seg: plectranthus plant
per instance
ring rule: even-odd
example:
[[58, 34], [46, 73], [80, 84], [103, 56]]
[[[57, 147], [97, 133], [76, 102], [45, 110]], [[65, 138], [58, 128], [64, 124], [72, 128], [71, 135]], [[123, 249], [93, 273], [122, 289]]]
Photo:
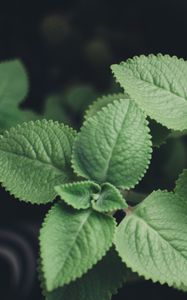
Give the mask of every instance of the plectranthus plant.
[[126, 282], [145, 278], [180, 290], [187, 291], [187, 170], [183, 171], [176, 183], [175, 190], [154, 190], [149, 194], [137, 199], [134, 189], [148, 170], [152, 155], [152, 149], [172, 138], [185, 134], [187, 127], [187, 62], [176, 57], [160, 54], [135, 57], [119, 64], [111, 65], [112, 72], [124, 91], [120, 94], [106, 95], [96, 100], [86, 111], [83, 124], [79, 132], [61, 123], [50, 120], [40, 120], [24, 123], [4, 132], [0, 139], [0, 180], [5, 189], [18, 199], [35, 204], [44, 204], [54, 201], [43, 222], [39, 238], [40, 248], [38, 272], [44, 296], [48, 300], [109, 300]]

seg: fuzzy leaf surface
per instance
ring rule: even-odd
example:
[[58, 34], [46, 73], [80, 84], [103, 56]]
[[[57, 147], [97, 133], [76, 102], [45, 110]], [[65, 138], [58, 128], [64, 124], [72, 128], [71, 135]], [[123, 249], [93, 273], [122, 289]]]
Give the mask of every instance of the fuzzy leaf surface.
[[98, 199], [94, 200], [92, 200], [92, 206], [96, 211], [103, 212], [111, 212], [115, 210], [127, 208], [128, 206], [126, 202], [123, 198], [119, 190], [109, 183], [105, 183], [101, 185], [101, 191], [99, 196], [98, 194]]
[[0, 180], [5, 188], [16, 197], [22, 200], [29, 201], [33, 203], [45, 203], [54, 199], [56, 195], [56, 193], [53, 187], [63, 182], [66, 182], [73, 177], [72, 171], [70, 166], [70, 162], [72, 150], [72, 146], [75, 136], [75, 132], [69, 128], [56, 122], [43, 120], [33, 122], [25, 123], [21, 126], [18, 126], [7, 131], [0, 138]]
[[122, 262], [115, 250], [111, 249], [102, 260], [103, 261], [98, 262], [95, 266], [79, 279], [72, 283], [47, 294], [46, 300], [96, 300], [100, 299], [105, 300], [110, 300], [113, 294], [115, 294], [125, 281], [128, 281], [130, 274], [130, 272]]
[[80, 277], [85, 273], [103, 257], [112, 244], [115, 228], [115, 220], [109, 216], [95, 212], [91, 209], [78, 211], [66, 206], [62, 203], [58, 203], [51, 209], [46, 218], [40, 233], [40, 244], [42, 264], [42, 269], [46, 283], [46, 287], [49, 292], [56, 288], [61, 287]]
[[122, 99], [111, 104], [110, 104], [101, 111], [96, 114], [93, 118], [89, 118], [84, 124], [75, 142], [72, 161], [75, 171], [80, 175], [98, 183], [103, 183], [108, 182], [118, 187], [129, 188], [133, 187], [141, 178], [147, 169], [151, 155], [151, 142], [147, 122], [143, 113], [133, 101], [129, 99]]
[[107, 106], [108, 104], [112, 103], [116, 100], [125, 99], [129, 99], [129, 95], [124, 93], [120, 93], [118, 94], [114, 94], [108, 95], [101, 97], [100, 97], [90, 105], [87, 111], [86, 110], [85, 119], [86, 119], [90, 117], [93, 117], [97, 112], [102, 110], [102, 108]]
[[57, 193], [66, 203], [70, 205], [76, 209], [85, 209], [90, 207], [91, 203], [92, 195], [99, 192], [100, 190], [100, 186], [90, 181], [81, 181], [83, 182], [78, 182], [61, 185], [55, 187], [55, 189]]
[[172, 193], [161, 191], [156, 191], [149, 196], [130, 213], [120, 224], [117, 230], [115, 240], [116, 247], [123, 261], [135, 272], [147, 279], [151, 279], [155, 282], [166, 283], [170, 286], [179, 286], [183, 285], [187, 286], [187, 204], [174, 194]]
[[183, 59], [179, 59], [176, 57], [171, 57], [168, 55], [163, 55], [159, 54], [157, 55], [152, 55], [146, 56], [142, 55], [138, 57], [137, 56], [132, 59], [128, 59], [127, 61], [111, 67], [115, 77], [122, 87], [124, 87], [126, 91], [146, 113], [149, 116], [170, 129], [179, 130], [187, 129], [187, 87], [186, 83], [187, 79], [187, 64]]

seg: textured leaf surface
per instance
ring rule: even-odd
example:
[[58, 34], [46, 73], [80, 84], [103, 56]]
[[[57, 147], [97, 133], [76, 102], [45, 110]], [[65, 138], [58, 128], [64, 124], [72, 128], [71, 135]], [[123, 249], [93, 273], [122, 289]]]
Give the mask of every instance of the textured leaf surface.
[[92, 208], [100, 212], [111, 212], [115, 210], [122, 209], [128, 206], [126, 202], [123, 198], [121, 194], [118, 189], [117, 189], [112, 185], [110, 183], [106, 183], [101, 185], [101, 189], [100, 196], [98, 193], [98, 198], [97, 198], [94, 200], [92, 200]]
[[56, 122], [42, 120], [40, 121], [25, 123], [21, 126], [18, 126], [7, 131], [5, 133], [0, 140], [0, 180], [8, 191], [22, 200], [29, 201], [33, 203], [45, 203], [54, 199], [55, 195], [54, 186], [69, 180], [73, 175], [70, 166], [70, 161], [75, 132], [69, 128]]
[[117, 101], [109, 105], [101, 111], [97, 113], [95, 117], [89, 118], [84, 124], [76, 140], [73, 155], [73, 166], [76, 172], [80, 175], [90, 179], [99, 183], [103, 183], [108, 182], [116, 186], [127, 188], [133, 187], [138, 182], [145, 172], [150, 160], [151, 144], [146, 120], [143, 113], [133, 101], [125, 99]]
[[81, 181], [83, 182], [78, 182], [67, 184], [57, 186], [55, 189], [58, 194], [66, 203], [70, 205], [76, 209], [85, 209], [90, 207], [91, 203], [92, 195], [99, 192], [100, 190], [100, 186], [90, 181]]
[[116, 100], [125, 99], [129, 99], [129, 95], [124, 93], [125, 94], [121, 93], [117, 94], [113, 94], [104, 96], [99, 98], [91, 104], [86, 112], [85, 116], [85, 120], [86, 119], [90, 117], [93, 117], [98, 111], [102, 110], [102, 108], [107, 106], [108, 104], [112, 103]]
[[52, 208], [46, 218], [40, 234], [40, 243], [43, 271], [46, 282], [47, 291], [51, 291], [54, 289], [69, 283], [80, 277], [85, 273], [104, 256], [107, 250], [111, 247], [115, 229], [115, 220], [109, 216], [95, 212], [91, 209], [78, 211], [59, 203]]
[[149, 197], [136, 207], [133, 212], [126, 217], [120, 224], [117, 231], [115, 239], [116, 247], [123, 261], [134, 271], [145, 277], [147, 279], [152, 279], [154, 282], [159, 281], [161, 284], [166, 283], [170, 286], [176, 286], [187, 285], [187, 204], [174, 194], [162, 191], [158, 191], [152, 193]]
[[[91, 104], [85, 114], [85, 119], [90, 118], [88, 117], [93, 117], [98, 111], [102, 110], [102, 108], [107, 106], [109, 103], [113, 103], [116, 100], [124, 99], [128, 99], [130, 98], [128, 94], [126, 93], [121, 93], [117, 94], [113, 94], [104, 96], [99, 98]], [[150, 120], [149, 123], [149, 127], [150, 127], [153, 145], [153, 146], [158, 147], [162, 144], [163, 144], [169, 135], [171, 131], [172, 130], [170, 130], [153, 120]]]
[[176, 57], [172, 57], [165, 55], [158, 54], [157, 56], [154, 55], [135, 57], [124, 62], [118, 65], [113, 65], [112, 70], [117, 80], [126, 91], [150, 117], [162, 124], [171, 129], [180, 130], [187, 129], [187, 87], [186, 83], [187, 79], [187, 64], [183, 59], [179, 59]]
[[179, 177], [176, 183], [175, 192], [177, 194], [181, 197], [186, 201], [187, 201], [187, 169], [185, 169]]
[[101, 261], [78, 280], [68, 285], [58, 289], [52, 292], [47, 294], [46, 300], [106, 300], [110, 300], [113, 293], [114, 295], [121, 286], [122, 286], [123, 282], [128, 281], [130, 271], [126, 267], [121, 261], [116, 252], [112, 248]]

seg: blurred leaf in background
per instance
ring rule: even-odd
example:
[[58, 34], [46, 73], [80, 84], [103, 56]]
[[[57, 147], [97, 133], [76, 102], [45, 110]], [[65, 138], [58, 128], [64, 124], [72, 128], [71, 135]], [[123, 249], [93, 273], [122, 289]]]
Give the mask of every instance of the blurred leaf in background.
[[83, 117], [84, 112], [89, 105], [98, 97], [98, 93], [92, 86], [88, 85], [76, 85], [67, 89], [63, 92], [58, 93], [49, 95], [46, 100], [44, 107], [43, 117], [61, 122], [76, 127], [78, 126]]
[[0, 132], [3, 132], [3, 130], [15, 125], [21, 123], [25, 121], [34, 120], [40, 117], [32, 111], [28, 110], [21, 110], [20, 105], [27, 95], [28, 91], [28, 85], [29, 87], [28, 78], [25, 69], [21, 62], [18, 60], [13, 60], [0, 63]]

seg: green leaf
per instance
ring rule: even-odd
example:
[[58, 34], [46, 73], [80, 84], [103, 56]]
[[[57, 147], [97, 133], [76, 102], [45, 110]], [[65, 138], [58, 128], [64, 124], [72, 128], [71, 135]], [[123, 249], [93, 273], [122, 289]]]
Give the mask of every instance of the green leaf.
[[183, 59], [179, 59], [176, 57], [172, 57], [165, 55], [157, 54], [159, 55], [154, 55], [135, 57], [124, 62], [118, 65], [112, 65], [112, 70], [118, 82], [146, 113], [150, 117], [170, 129], [179, 130], [187, 129], [187, 87], [186, 83], [187, 79], [187, 64]]
[[43, 115], [46, 119], [50, 120], [51, 119], [57, 121], [62, 122], [66, 124], [70, 124], [71, 123], [69, 118], [68, 115], [67, 111], [66, 111], [64, 98], [62, 94], [53, 94], [49, 96], [48, 96], [45, 102], [44, 112]]
[[123, 198], [119, 190], [109, 183], [105, 183], [101, 185], [101, 191], [96, 198], [97, 199], [92, 200], [92, 206], [96, 211], [103, 212], [111, 212], [119, 209], [123, 209], [129, 206], [127, 205], [126, 201]]
[[182, 175], [181, 173], [176, 183], [175, 192], [175, 193], [181, 197], [186, 201], [187, 199], [187, 169], [185, 169], [184, 171], [183, 169]]
[[53, 94], [47, 97], [45, 104], [43, 116], [47, 119], [52, 119], [66, 124], [70, 124], [74, 123], [75, 116], [81, 115], [91, 102], [96, 99], [97, 95], [97, 94], [93, 87], [89, 85], [79, 85], [68, 88], [65, 92], [61, 92], [57, 94]]
[[95, 212], [91, 209], [78, 211], [66, 206], [62, 203], [58, 203], [52, 208], [45, 219], [40, 235], [40, 243], [42, 263], [42, 269], [46, 282], [46, 287], [49, 292], [56, 288], [63, 286], [80, 277], [85, 273], [103, 257], [112, 244], [115, 228], [115, 220], [109, 216]]
[[78, 182], [61, 185], [55, 187], [55, 190], [60, 197], [68, 204], [75, 208], [76, 209], [85, 209], [90, 207], [91, 203], [92, 195], [99, 192], [100, 190], [100, 186], [90, 181], [81, 181], [83, 182]]
[[29, 201], [33, 203], [45, 203], [54, 199], [56, 195], [53, 187], [67, 181], [73, 177], [72, 171], [70, 167], [70, 162], [73, 142], [75, 136], [75, 132], [62, 124], [50, 121], [43, 120], [41, 121], [29, 122], [6, 131], [3, 136], [0, 137], [0, 180], [5, 188], [11, 193], [22, 200]]
[[116, 294], [118, 289], [121, 287], [124, 282], [128, 281], [129, 277], [131, 276], [129, 271], [118, 256], [115, 250], [111, 249], [102, 260], [84, 275], [79, 279], [72, 283], [47, 294], [46, 300], [100, 300], [98, 299], [107, 300], [111, 300], [112, 294]]
[[162, 284], [166, 283], [170, 286], [176, 286], [187, 285], [187, 217], [187, 206], [185, 202], [181, 201], [180, 197], [172, 193], [161, 191], [156, 191], [149, 196], [130, 213], [127, 216], [120, 224], [116, 232], [115, 241], [116, 247], [123, 261], [135, 272], [145, 277], [145, 279], [151, 279], [155, 282], [158, 281]]
[[19, 60], [13, 60], [1, 63], [0, 64], [0, 127], [1, 131], [2, 131], [25, 121], [39, 119], [39, 115], [38, 115], [31, 111], [27, 110], [26, 111], [19, 109], [18, 105], [23, 101], [27, 94], [28, 90], [28, 80], [26, 72], [24, 67]]
[[96, 114], [93, 118], [89, 118], [84, 124], [75, 142], [72, 161], [75, 171], [82, 176], [90, 179], [99, 183], [103, 183], [108, 182], [116, 186], [124, 188], [132, 188], [141, 179], [147, 168], [151, 157], [151, 147], [150, 136], [148, 131], [147, 122], [142, 112], [134, 102], [129, 99], [122, 99], [111, 104], [110, 104], [101, 111]]
[[176, 131], [172, 130], [168, 137], [169, 138], [178, 138], [183, 137], [187, 135], [187, 130], [180, 131]]
[[[117, 94], [113, 94], [104, 96], [99, 98], [91, 104], [85, 114], [85, 119], [89, 119], [87, 118], [92, 117], [99, 111], [103, 109], [102, 108], [107, 106], [109, 103], [113, 103], [116, 100], [124, 99], [128, 99], [130, 98], [128, 94], [126, 93], [121, 93]], [[150, 127], [153, 145], [153, 146], [158, 147], [162, 144], [163, 144], [169, 135], [171, 131], [172, 130], [170, 130], [158, 123], [153, 120], [150, 120], [149, 123], [149, 127]]]
[[9, 105], [17, 106], [25, 97], [27, 93], [28, 89], [28, 81], [26, 72], [24, 67], [20, 61], [18, 60], [11, 60], [13, 61], [9, 61], [0, 63], [0, 111], [6, 107], [10, 107]]
[[179, 286], [181, 287], [175, 286], [173, 287], [181, 291], [186, 292], [187, 292], [187, 287], [183, 285]]
[[112, 103], [116, 100], [125, 99], [129, 99], [129, 98], [128, 94], [123, 93], [125, 94], [119, 93], [121, 94], [113, 94], [104, 96], [99, 98], [91, 104], [88, 108], [88, 109], [85, 114], [85, 119], [90, 118], [88, 117], [93, 117], [97, 112], [102, 110], [102, 108], [107, 106], [108, 104]]
[[93, 87], [89, 85], [79, 85], [81, 86], [76, 86], [72, 87], [68, 90], [66, 92], [65, 99], [66, 97], [66, 102], [69, 107], [73, 111], [77, 114], [80, 113], [82, 113], [92, 101], [96, 99], [97, 95], [97, 94]]
[[122, 209], [127, 207], [127, 203], [123, 198], [119, 190], [109, 183], [105, 183], [101, 185], [101, 187], [97, 184], [93, 182], [89, 181], [81, 181], [83, 182], [78, 182], [60, 185], [55, 187], [55, 190], [60, 197], [69, 205], [76, 209], [86, 209], [92, 206], [96, 211], [103, 212], [111, 212], [118, 209]]
[[2, 131], [16, 125], [29, 120], [33, 120], [39, 117], [34, 112], [30, 111], [24, 111], [19, 109], [18, 105], [23, 101], [27, 94], [28, 90], [28, 80], [26, 72], [24, 67], [19, 60], [14, 60], [0, 63], [0, 130]]
[[7, 107], [0, 108], [0, 128], [2, 132], [6, 129], [8, 129], [11, 127], [15, 126], [24, 122], [27, 121], [40, 119], [42, 117], [36, 113], [30, 110], [22, 110], [9, 104]]

